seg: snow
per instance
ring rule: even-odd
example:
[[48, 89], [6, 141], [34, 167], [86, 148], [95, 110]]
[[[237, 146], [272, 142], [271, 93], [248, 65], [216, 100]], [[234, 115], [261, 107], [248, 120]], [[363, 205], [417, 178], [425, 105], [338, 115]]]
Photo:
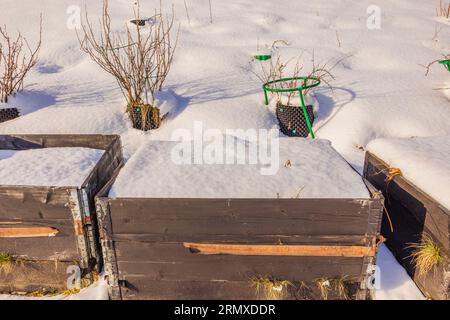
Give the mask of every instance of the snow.
[[18, 151], [14, 150], [0, 150], [0, 185], [50, 186], [59, 187], [67, 186], [76, 187], [80, 187], [103, 155], [104, 151], [95, 149], [71, 147], [72, 148], [49, 148], [22, 150]]
[[[314, 128], [317, 137], [331, 141], [333, 147], [358, 171], [362, 172], [365, 147], [374, 139], [391, 138], [429, 137], [430, 141], [450, 136], [450, 83], [449, 74], [441, 65], [434, 65], [428, 78], [420, 64], [427, 64], [450, 51], [450, 22], [436, 16], [437, 1], [376, 0], [381, 13], [381, 30], [367, 28], [368, 9], [374, 2], [369, 0], [309, 1], [284, 0], [283, 5], [274, 5], [274, 1], [260, 0], [256, 6], [252, 0], [212, 1], [213, 23], [210, 23], [208, 0], [186, 0], [190, 18], [188, 22], [183, 0], [164, 1], [165, 7], [174, 3], [177, 20], [181, 25], [179, 46], [164, 90], [157, 99], [171, 113], [160, 129], [145, 134], [133, 129], [125, 114], [125, 102], [114, 80], [79, 50], [75, 29], [71, 27], [72, 13], [87, 4], [92, 21], [96, 22], [101, 11], [101, 1], [73, 0], [20, 0], [2, 0], [0, 19], [11, 32], [20, 28], [32, 46], [36, 39], [40, 12], [44, 13], [44, 32], [39, 64], [27, 80], [25, 91], [10, 99], [9, 107], [19, 106], [22, 117], [0, 124], [0, 133], [115, 133], [121, 135], [126, 159], [131, 159], [124, 169], [124, 175], [131, 165], [137, 167], [136, 157], [149, 151], [150, 141], [170, 140], [174, 129], [191, 128], [194, 121], [201, 121], [205, 128], [226, 129], [272, 128], [277, 123], [272, 106], [264, 107], [261, 83], [249, 72], [257, 67], [251, 60], [257, 45], [270, 45], [274, 40], [283, 39], [290, 41], [290, 48], [280, 48], [280, 53], [287, 58], [297, 56], [304, 50], [303, 60], [307, 74], [313, 49], [317, 61], [349, 56], [333, 70], [336, 77], [333, 91], [323, 86], [314, 92], [319, 105]], [[110, 0], [114, 28], [123, 30], [124, 23], [133, 17], [132, 0]], [[141, 2], [141, 12], [150, 16], [160, 0], [149, 0]], [[426, 166], [428, 183], [435, 180], [432, 167]], [[419, 185], [420, 179], [411, 175], [406, 164], [403, 172]], [[291, 148], [297, 152], [301, 143], [292, 144]], [[449, 191], [448, 183], [441, 192]], [[138, 193], [147, 191], [133, 190]]]
[[398, 262], [386, 246], [382, 244], [377, 254], [377, 265], [380, 269], [379, 273], [380, 275], [380, 288], [374, 291], [376, 300], [424, 300], [425, 298], [402, 266]]
[[441, 136], [439, 137], [428, 137], [424, 138], [420, 137], [405, 138], [377, 139], [368, 144], [367, 150], [379, 157], [392, 167], [400, 168], [404, 177], [444, 206], [450, 210], [449, 184], [450, 180], [450, 136]]
[[[206, 163], [208, 153], [202, 153], [205, 159], [202, 164], [194, 164], [196, 155], [193, 151], [187, 158], [189, 163], [178, 163], [172, 154], [180, 152], [184, 145], [179, 142], [159, 141], [151, 141], [141, 147], [121, 171], [110, 192], [110, 197], [138, 197], [211, 198], [367, 198], [371, 197], [361, 178], [331, 146], [330, 141], [320, 140], [313, 141], [301, 138], [281, 138], [279, 142], [279, 157], [270, 161], [248, 164], [249, 155], [252, 149], [257, 146], [255, 142], [250, 142], [234, 137], [230, 137], [233, 144], [228, 144], [225, 137], [221, 144], [227, 159], [232, 159], [236, 164], [226, 164], [224, 157], [222, 164], [215, 162], [211, 164]], [[262, 168], [268, 169], [273, 168], [267, 175], [262, 172]], [[238, 145], [244, 148], [245, 152], [240, 154]], [[193, 145], [189, 140], [188, 145], [189, 151]], [[216, 146], [220, 143], [211, 142], [210, 145]], [[205, 145], [203, 150], [208, 150]], [[289, 161], [290, 165], [284, 166]]]
[[0, 300], [109, 300], [108, 289], [108, 285], [103, 276], [98, 281], [86, 288], [81, 289], [79, 293], [68, 295], [62, 295], [62, 294], [54, 296], [34, 297], [19, 295], [14, 295], [0, 294]]
[[[197, 120], [204, 122], [205, 126], [224, 130], [228, 128], [271, 128], [276, 122], [273, 112], [264, 107], [261, 84], [249, 70], [255, 70], [257, 65], [250, 61], [258, 43], [262, 47], [282, 38], [290, 42], [290, 48], [280, 47], [280, 53], [287, 59], [299, 55], [304, 50], [303, 60], [307, 74], [313, 48], [317, 61], [350, 56], [335, 68], [334, 93], [322, 85], [316, 92], [320, 107], [314, 126], [318, 137], [332, 141], [334, 147], [358, 170], [362, 169], [364, 152], [359, 149], [375, 138], [444, 135], [450, 135], [449, 90], [432, 90], [449, 86], [449, 73], [440, 65], [433, 66], [429, 77], [424, 76], [425, 71], [420, 65], [435, 60], [450, 49], [447, 39], [450, 34], [449, 22], [435, 17], [436, 4], [432, 1], [395, 1], [381, 0], [376, 2], [381, 10], [381, 30], [370, 30], [366, 26], [370, 1], [345, 0], [337, 1], [319, 0], [307, 3], [291, 0], [282, 6], [274, 6], [272, 1], [260, 1], [256, 7], [251, 0], [212, 1], [213, 23], [209, 22], [208, 0], [187, 1], [191, 23], [187, 20], [183, 0], [173, 1], [177, 20], [181, 25], [180, 42], [164, 93], [176, 110], [158, 131], [145, 134], [144, 138], [127, 139], [126, 153], [131, 155], [144, 140], [169, 140], [173, 129], [188, 126]], [[37, 38], [36, 29], [40, 12], [44, 12], [44, 40], [39, 65], [27, 81], [26, 91], [9, 104], [24, 106], [26, 115], [18, 119], [0, 125], [0, 133], [117, 133], [129, 137], [142, 135], [131, 127], [124, 112], [125, 102], [113, 79], [94, 64], [78, 47], [75, 29], [66, 27], [71, 17], [69, 8], [76, 7], [83, 9], [85, 3], [94, 22], [101, 11], [101, 1], [63, 0], [57, 2], [46, 0], [38, 2], [25, 0], [19, 5], [13, 0], [4, 0], [5, 10], [0, 13], [0, 20], [12, 30], [19, 27], [31, 42]], [[120, 31], [133, 15], [131, 5], [133, 1], [111, 0], [113, 27]], [[150, 16], [159, 0], [151, 0], [141, 3], [141, 12]], [[432, 40], [436, 27], [442, 29], [436, 38]], [[16, 19], [26, 13], [28, 19]], [[339, 47], [336, 35], [336, 31], [341, 43]]]

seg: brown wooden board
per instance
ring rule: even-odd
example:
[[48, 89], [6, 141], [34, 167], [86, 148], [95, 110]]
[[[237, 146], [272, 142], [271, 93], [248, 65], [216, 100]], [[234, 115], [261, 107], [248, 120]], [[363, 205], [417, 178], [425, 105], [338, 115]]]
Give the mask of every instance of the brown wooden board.
[[[185, 300], [186, 298], [198, 300], [268, 300], [267, 296], [262, 289], [258, 291], [251, 281], [186, 281], [150, 280], [140, 277], [132, 278], [130, 277], [129, 281], [123, 281], [122, 292], [124, 300], [140, 300], [145, 299], [162, 300], [166, 299], [175, 300]], [[311, 282], [293, 282], [286, 286], [286, 294], [281, 298], [288, 300], [322, 300], [324, 298], [319, 291], [316, 281]], [[358, 298], [357, 293], [359, 288], [359, 284], [350, 282], [345, 285], [347, 297], [343, 297], [336, 290], [331, 280], [331, 287], [327, 295], [327, 299], [332, 300], [354, 299]], [[130, 284], [135, 284], [135, 287]]]
[[[106, 197], [113, 180], [102, 189], [96, 198], [98, 218], [106, 272], [109, 279], [111, 297], [117, 299], [236, 299], [255, 298], [248, 285], [253, 277], [269, 277], [281, 280], [314, 282], [318, 278], [325, 277], [330, 278], [346, 276], [355, 280], [359, 285], [359, 298], [366, 297], [367, 291], [364, 285], [369, 275], [368, 267], [375, 262], [373, 251], [376, 246], [375, 241], [380, 229], [383, 197], [368, 182], [368, 187], [372, 195], [370, 199], [160, 199], [127, 198], [111, 199]], [[202, 254], [186, 246], [186, 243], [214, 244], [222, 248], [232, 244], [249, 246], [268, 245], [271, 252], [275, 249], [274, 245], [281, 245], [278, 254], [260, 254], [256, 255], [234, 254], [232, 250], [222, 254]], [[335, 249], [329, 256], [282, 255], [282, 248], [290, 252], [301, 249], [310, 253], [318, 251], [309, 246], [325, 246], [330, 250], [343, 245], [346, 250]], [[353, 252], [349, 247], [368, 248], [367, 255], [360, 257], [338, 256], [345, 252]], [[304, 247], [286, 247], [295, 245]]]
[[62, 187], [20, 186], [0, 186], [0, 228], [52, 228], [58, 231], [53, 237], [40, 237], [26, 236], [5, 238], [0, 236], [0, 252], [8, 254], [27, 263], [33, 264], [34, 268], [27, 268], [25, 273], [29, 274], [31, 270], [36, 269], [36, 275], [30, 274], [29, 278], [34, 280], [28, 286], [24, 277], [16, 277], [0, 278], [0, 290], [24, 290], [24, 288], [49, 287], [63, 288], [66, 284], [67, 276], [64, 269], [63, 276], [56, 276], [49, 266], [59, 263], [79, 264], [85, 274], [94, 268], [98, 271], [102, 268], [102, 258], [98, 235], [94, 196], [112, 177], [115, 172], [123, 163], [121, 144], [118, 136], [110, 135], [0, 135], [0, 150], [21, 150], [54, 147], [84, 147], [105, 150], [103, 155], [80, 188], [70, 186]]
[[[388, 175], [389, 165], [373, 154], [366, 152], [364, 175], [371, 183], [382, 191], [386, 199], [385, 205], [393, 226], [393, 232], [388, 221], [388, 216], [384, 215], [382, 226], [382, 233], [387, 239], [386, 243], [398, 260], [405, 268], [425, 295], [434, 299], [448, 299], [450, 292], [450, 264], [448, 260], [450, 256], [450, 212], [428, 195], [402, 176], [397, 174], [388, 184], [386, 179]], [[419, 243], [424, 235], [430, 236], [440, 247], [447, 258], [445, 262], [439, 265], [436, 270], [425, 276], [419, 276], [411, 256], [413, 249], [410, 245]]]

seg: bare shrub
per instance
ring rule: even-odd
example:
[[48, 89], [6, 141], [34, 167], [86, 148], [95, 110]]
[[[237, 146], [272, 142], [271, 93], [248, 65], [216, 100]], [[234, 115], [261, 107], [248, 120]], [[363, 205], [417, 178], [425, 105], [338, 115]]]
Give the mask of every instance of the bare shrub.
[[20, 32], [14, 37], [10, 36], [6, 28], [6, 26], [0, 27], [0, 102], [8, 102], [8, 97], [24, 89], [24, 82], [27, 75], [36, 64], [38, 60], [38, 54], [41, 48], [42, 32], [42, 16], [40, 17], [39, 36], [39, 40], [34, 49], [32, 49], [26, 39]]
[[[103, 9], [98, 31], [95, 31], [86, 11], [82, 24], [82, 34], [78, 36], [82, 51], [88, 54], [94, 62], [115, 78], [127, 101], [127, 111], [133, 121], [131, 113], [134, 106], [141, 106], [142, 124], [146, 124], [148, 112], [160, 125], [159, 109], [155, 105], [155, 92], [161, 90], [171, 67], [178, 40], [179, 26], [173, 39], [174, 15], [173, 6], [171, 14], [164, 14], [161, 6], [155, 10], [155, 14], [143, 26], [138, 23], [131, 29], [127, 24], [124, 36], [112, 30], [108, 4], [108, 0], [103, 0]], [[141, 21], [139, 6], [139, 1], [137, 1], [137, 7], [134, 11], [136, 21]]]

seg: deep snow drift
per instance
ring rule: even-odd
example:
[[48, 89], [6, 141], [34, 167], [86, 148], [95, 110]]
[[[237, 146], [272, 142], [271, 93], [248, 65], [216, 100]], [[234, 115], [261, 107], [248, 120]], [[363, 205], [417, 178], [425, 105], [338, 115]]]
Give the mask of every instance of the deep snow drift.
[[[121, 171], [110, 193], [110, 197], [151, 197], [162, 198], [166, 197], [185, 198], [370, 198], [369, 193], [361, 178], [336, 152], [326, 140], [308, 140], [300, 138], [280, 138], [279, 143], [279, 154], [262, 163], [248, 164], [251, 152], [257, 152], [258, 145], [253, 142], [246, 142], [235, 137], [229, 137], [229, 143], [225, 137], [209, 144], [214, 149], [223, 148], [227, 158], [223, 157], [222, 164], [208, 164], [204, 162], [210, 160], [206, 152], [208, 145], [204, 146], [202, 164], [194, 164], [196, 155], [193, 142], [165, 142], [152, 141], [142, 146]], [[179, 159], [180, 164], [173, 161], [178, 154], [187, 151], [188, 155]], [[225, 164], [226, 159], [235, 164]], [[268, 172], [264, 175], [264, 168]]]
[[95, 149], [83, 148], [44, 148], [40, 149], [21, 150], [19, 151], [13, 150], [0, 150], [0, 185], [17, 185], [40, 186], [67, 186], [80, 187], [103, 155], [104, 151]]

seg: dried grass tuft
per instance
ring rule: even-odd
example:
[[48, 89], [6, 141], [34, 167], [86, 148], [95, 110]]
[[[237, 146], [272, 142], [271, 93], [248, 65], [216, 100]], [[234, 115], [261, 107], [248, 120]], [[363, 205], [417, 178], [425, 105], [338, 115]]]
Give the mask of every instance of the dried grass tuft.
[[262, 277], [256, 276], [251, 279], [251, 286], [255, 289], [256, 295], [264, 298], [270, 300], [280, 300], [286, 297], [288, 292], [288, 287], [292, 285], [290, 281], [284, 280], [280, 280], [269, 277]]
[[349, 299], [348, 288], [347, 290], [347, 285], [349, 281], [347, 276], [344, 276], [333, 279], [333, 281], [334, 289], [339, 297], [342, 299], [347, 300]]
[[331, 283], [329, 279], [324, 277], [320, 278], [315, 280], [317, 281], [315, 281], [320, 293], [320, 295], [323, 300], [327, 300], [328, 299], [328, 295], [331, 289]]
[[413, 248], [413, 252], [410, 257], [412, 257], [414, 265], [420, 276], [426, 276], [430, 271], [435, 269], [444, 259], [441, 249], [433, 240], [429, 235], [424, 234], [420, 243], [410, 245], [409, 248]]
[[7, 274], [11, 272], [14, 266], [14, 261], [13, 257], [9, 254], [4, 252], [0, 252], [0, 272]]

